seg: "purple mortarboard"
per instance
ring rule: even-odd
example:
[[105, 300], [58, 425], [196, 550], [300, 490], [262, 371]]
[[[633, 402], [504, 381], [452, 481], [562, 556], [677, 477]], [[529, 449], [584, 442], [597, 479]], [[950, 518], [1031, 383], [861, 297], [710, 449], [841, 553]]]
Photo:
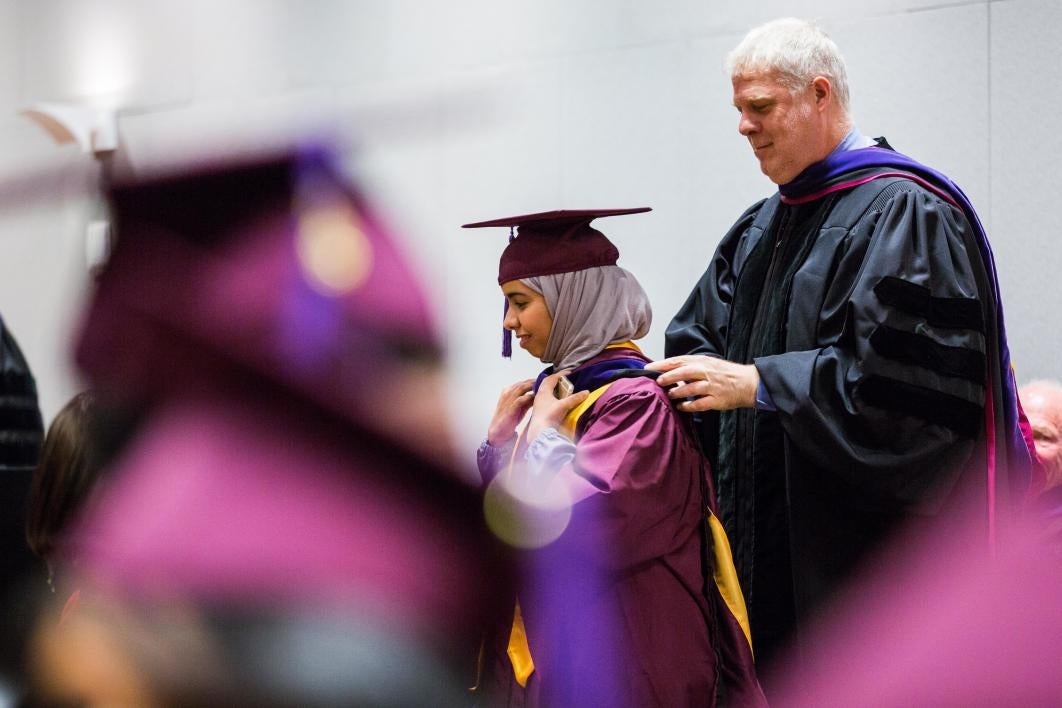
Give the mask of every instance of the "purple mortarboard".
[[[556, 210], [464, 224], [462, 228], [510, 227], [510, 241], [500, 258], [498, 284], [530, 277], [557, 274], [616, 264], [619, 256], [618, 249], [604, 234], [590, 226], [593, 220], [604, 217], [650, 212], [650, 207], [619, 209]], [[503, 334], [503, 356], [511, 356], [511, 334], [506, 330]], [[506, 299], [505, 312], [509, 305]]]

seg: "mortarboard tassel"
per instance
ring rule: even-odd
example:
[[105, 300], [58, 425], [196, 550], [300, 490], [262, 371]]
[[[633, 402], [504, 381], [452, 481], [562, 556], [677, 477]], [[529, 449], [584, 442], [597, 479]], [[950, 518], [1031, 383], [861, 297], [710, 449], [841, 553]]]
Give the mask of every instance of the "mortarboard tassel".
[[[506, 358], [511, 358], [512, 354], [512, 348], [511, 331], [505, 328], [503, 323], [502, 343], [502, 356]], [[504, 301], [503, 314], [503, 322], [509, 307], [509, 305], [507, 297]]]
[[[505, 297], [503, 305], [503, 322], [502, 345], [502, 356], [505, 358], [511, 358], [512, 354], [512, 332], [504, 327], [504, 320], [509, 308], [509, 301]], [[514, 227], [510, 226], [509, 242], [511, 243], [515, 238]]]

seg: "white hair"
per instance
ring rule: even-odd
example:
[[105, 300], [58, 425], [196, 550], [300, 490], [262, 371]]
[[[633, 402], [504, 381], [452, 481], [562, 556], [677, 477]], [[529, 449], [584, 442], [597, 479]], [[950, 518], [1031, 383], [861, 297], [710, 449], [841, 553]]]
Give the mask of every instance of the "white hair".
[[846, 114], [849, 109], [849, 90], [845, 62], [836, 44], [815, 24], [807, 20], [792, 18], [781, 18], [752, 29], [727, 57], [726, 68], [732, 78], [755, 72], [777, 72], [782, 82], [794, 93], [805, 89], [817, 75], [829, 79], [840, 106]]

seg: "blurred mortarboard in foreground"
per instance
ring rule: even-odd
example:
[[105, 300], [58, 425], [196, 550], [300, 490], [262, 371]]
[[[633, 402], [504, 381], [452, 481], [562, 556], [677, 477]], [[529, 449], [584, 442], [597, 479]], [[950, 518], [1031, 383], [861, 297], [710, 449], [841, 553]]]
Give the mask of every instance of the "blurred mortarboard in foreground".
[[377, 378], [395, 359], [437, 359], [441, 351], [436, 327], [420, 287], [386, 225], [360, 190], [342, 175], [329, 151], [317, 147], [236, 162], [211, 164], [138, 178], [114, 185], [109, 194], [118, 239], [100, 279], [94, 301], [81, 329], [77, 361], [105, 399], [111, 392], [146, 403], [222, 367], [235, 367], [294, 390], [362, 424], [374, 425], [380, 416], [362, 405], [364, 382]]
[[[614, 209], [555, 210], [464, 224], [463, 228], [510, 227], [510, 240], [500, 259], [498, 281], [499, 285], [524, 278], [572, 272], [594, 267], [616, 265], [619, 255], [618, 248], [602, 233], [589, 225], [597, 218], [649, 212], [651, 207]], [[511, 335], [506, 329], [503, 333], [502, 356], [511, 357]], [[509, 307], [506, 299], [502, 317]]]
[[[365, 196], [335, 169], [327, 152], [313, 150], [141, 179], [115, 186], [110, 194], [118, 237], [82, 327], [77, 358], [101, 402], [136, 415], [111, 460], [108, 481], [69, 540], [79, 576], [145, 612], [183, 600], [207, 615], [220, 612], [238, 624], [251, 612], [263, 647], [288, 658], [292, 680], [326, 674], [363, 649], [361, 636], [339, 643], [311, 668], [295, 661], [300, 646], [276, 631], [294, 618], [321, 611], [323, 625], [365, 624], [403, 644], [416, 645], [444, 669], [464, 656], [467, 641], [478, 641], [477, 621], [507, 576], [494, 551], [496, 544], [480, 519], [478, 495], [442, 456], [424, 452], [449, 419], [439, 397], [433, 398], [440, 348], [422, 289]], [[388, 667], [381, 664], [374, 686], [387, 694]], [[402, 666], [389, 666], [395, 684], [409, 678]], [[325, 649], [336, 637], [315, 634]], [[331, 704], [363, 704], [348, 697]], [[179, 675], [190, 686], [196, 677]]]

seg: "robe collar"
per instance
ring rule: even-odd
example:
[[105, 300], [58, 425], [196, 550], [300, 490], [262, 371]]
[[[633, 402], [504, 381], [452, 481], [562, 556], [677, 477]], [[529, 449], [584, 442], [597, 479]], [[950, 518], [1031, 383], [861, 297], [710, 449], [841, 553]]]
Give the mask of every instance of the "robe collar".
[[[644, 369], [646, 363], [650, 361], [632, 341], [610, 345], [593, 357], [570, 372], [568, 377], [572, 382], [576, 391], [593, 390], [620, 377], [623, 372], [632, 369]], [[536, 393], [543, 379], [555, 372], [552, 365], [541, 372], [536, 379], [533, 389]]]

